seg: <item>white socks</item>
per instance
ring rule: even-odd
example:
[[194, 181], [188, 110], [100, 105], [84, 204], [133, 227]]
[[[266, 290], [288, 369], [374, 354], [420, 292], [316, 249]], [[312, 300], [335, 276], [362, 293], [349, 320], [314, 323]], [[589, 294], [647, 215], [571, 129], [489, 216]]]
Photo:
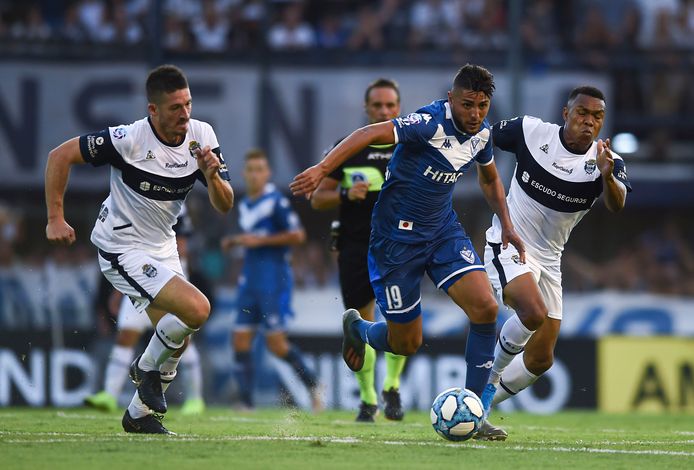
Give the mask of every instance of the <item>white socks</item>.
[[160, 367], [160, 374], [162, 390], [165, 393], [171, 383], [177, 375], [177, 367], [182, 357], [176, 357], [172, 356], [167, 358], [164, 363]]
[[129, 372], [129, 368], [132, 362], [134, 353], [134, 348], [117, 345], [114, 346], [109, 357], [109, 361], [105, 370], [104, 381], [104, 390], [117, 399], [120, 395]]
[[139, 366], [142, 370], [147, 371], [158, 370], [161, 365], [177, 350], [183, 346], [185, 337], [197, 330], [189, 327], [174, 315], [169, 312], [160, 319], [155, 328], [155, 331], [139, 362]]
[[190, 341], [185, 351], [181, 357], [181, 362], [185, 367], [185, 382], [186, 386], [185, 397], [187, 399], [198, 399], [202, 398], [202, 390], [203, 388], [201, 362], [199, 352], [193, 341]]
[[516, 394], [529, 386], [540, 377], [528, 371], [524, 363], [524, 354], [517, 354], [502, 374], [500, 383], [493, 400], [493, 406]]
[[132, 399], [127, 409], [130, 415], [134, 419], [138, 419], [153, 413], [140, 399], [137, 390], [136, 390]]
[[533, 333], [523, 325], [517, 314], [513, 314], [503, 325], [495, 348], [494, 357], [495, 357], [489, 381], [495, 385], [497, 385], [500, 377], [506, 368], [524, 348]]

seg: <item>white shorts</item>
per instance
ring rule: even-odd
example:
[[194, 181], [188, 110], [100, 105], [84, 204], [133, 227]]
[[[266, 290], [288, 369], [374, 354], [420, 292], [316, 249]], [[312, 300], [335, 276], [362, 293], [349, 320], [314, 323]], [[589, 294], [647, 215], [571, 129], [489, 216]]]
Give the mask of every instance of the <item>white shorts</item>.
[[562, 276], [559, 262], [551, 265], [541, 264], [526, 250], [526, 264], [520, 264], [518, 250], [511, 244], [504, 250], [500, 244], [486, 242], [484, 255], [485, 267], [492, 285], [500, 299], [503, 299], [502, 291], [506, 284], [518, 276], [528, 273], [532, 273], [537, 283], [548, 311], [548, 317], [558, 320], [562, 320], [562, 289], [561, 284]]
[[109, 253], [99, 250], [98, 260], [102, 272], [109, 282], [119, 291], [131, 299], [136, 311], [141, 314], [150, 304], [159, 292], [173, 277], [177, 275], [183, 278], [182, 268], [177, 254], [173, 256], [163, 259], [156, 258], [146, 252], [139, 250], [130, 250], [126, 253], [116, 254]]
[[147, 330], [153, 328], [150, 318], [145, 312], [138, 312], [135, 308], [131, 300], [128, 296], [123, 296], [118, 313], [117, 324], [117, 331], [130, 330], [142, 333]]

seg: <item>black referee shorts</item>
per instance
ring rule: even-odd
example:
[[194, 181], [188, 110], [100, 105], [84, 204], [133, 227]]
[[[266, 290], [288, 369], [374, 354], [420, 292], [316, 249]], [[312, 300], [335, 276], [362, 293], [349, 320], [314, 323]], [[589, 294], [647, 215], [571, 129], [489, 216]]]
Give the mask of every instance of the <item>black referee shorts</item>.
[[373, 290], [370, 283], [367, 260], [368, 252], [368, 242], [360, 243], [346, 243], [342, 242], [340, 246], [338, 257], [339, 279], [343, 303], [346, 309], [351, 308], [359, 309], [366, 305], [375, 298]]

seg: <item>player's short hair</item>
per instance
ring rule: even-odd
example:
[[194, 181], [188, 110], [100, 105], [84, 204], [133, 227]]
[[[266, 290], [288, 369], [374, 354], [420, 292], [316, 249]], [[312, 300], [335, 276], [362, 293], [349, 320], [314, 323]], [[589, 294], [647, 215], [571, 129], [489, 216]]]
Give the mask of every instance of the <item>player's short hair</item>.
[[589, 96], [605, 101], [605, 97], [603, 92], [599, 89], [595, 87], [591, 86], [580, 86], [573, 89], [570, 93], [567, 100], [567, 106], [569, 106], [578, 95], [585, 95]]
[[379, 78], [374, 81], [370, 83], [366, 89], [364, 97], [364, 102], [368, 103], [371, 90], [375, 88], [390, 88], [394, 90], [397, 96], [398, 103], [400, 100], [400, 93], [399, 86], [396, 81], [386, 78]]
[[247, 162], [251, 160], [260, 159], [268, 160], [267, 155], [264, 150], [257, 148], [252, 148], [246, 152], [244, 159]]
[[182, 89], [189, 88], [187, 80], [182, 70], [178, 66], [168, 64], [161, 65], [150, 71], [146, 81], [146, 90], [148, 102], [157, 103], [163, 93], [171, 93]]
[[491, 98], [495, 89], [495, 86], [493, 74], [488, 70], [482, 66], [470, 64], [468, 63], [459, 69], [453, 81], [453, 88], [465, 89], [477, 92], [482, 92], [489, 98]]

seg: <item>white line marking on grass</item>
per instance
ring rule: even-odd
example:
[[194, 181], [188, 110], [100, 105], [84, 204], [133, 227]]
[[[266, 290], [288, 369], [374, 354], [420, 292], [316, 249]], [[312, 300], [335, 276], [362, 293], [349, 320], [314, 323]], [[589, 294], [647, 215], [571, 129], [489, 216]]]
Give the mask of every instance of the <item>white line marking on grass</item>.
[[77, 419], [100, 420], [108, 420], [110, 421], [114, 419], [115, 415], [103, 414], [105, 415], [95, 415], [75, 413], [67, 413], [63, 411], [57, 411], [56, 416], [60, 418], [73, 419]]
[[[536, 425], [519, 425], [518, 428], [531, 431], [541, 431], [564, 432], [572, 432], [576, 430], [563, 427], [540, 426]], [[510, 428], [514, 427], [510, 425], [506, 426], [504, 422], [502, 425], [505, 429], [507, 427]]]
[[674, 431], [674, 434], [689, 436], [694, 435], [694, 431]]
[[19, 431], [0, 431], [0, 435], [5, 435], [16, 436], [20, 435], [39, 436], [62, 436], [85, 437], [93, 437], [93, 435], [82, 433], [77, 433], [55, 432], [41, 432]]
[[445, 447], [466, 448], [497, 451], [508, 450], [524, 452], [532, 451], [541, 452], [614, 454], [626, 455], [654, 455], [678, 457], [694, 457], [694, 452], [684, 451], [675, 451], [656, 449], [633, 450], [623, 449], [609, 449], [585, 447], [547, 446], [528, 446], [518, 445], [508, 446], [502, 443], [488, 445], [470, 442], [457, 444], [444, 442], [430, 441], [390, 441], [366, 440], [353, 437], [323, 436], [223, 436], [211, 437], [195, 435], [165, 436], [135, 436], [123, 434], [108, 436], [96, 436], [85, 439], [68, 438], [58, 439], [14, 439], [2, 440], [2, 442], [17, 444], [45, 444], [75, 442], [120, 442], [129, 441], [134, 442], [170, 440], [181, 442], [255, 442], [272, 441], [297, 442], [310, 442], [334, 444], [375, 444], [401, 446]]
[[[280, 420], [276, 419], [270, 419], [236, 416], [211, 416], [209, 419], [216, 422], [240, 422], [247, 423], [270, 424], [277, 424], [281, 421], [285, 421], [289, 420], [294, 421], [305, 421], [301, 419], [289, 416]], [[410, 427], [420, 428], [429, 425], [424, 423], [416, 422], [409, 423], [381, 421], [378, 423], [387, 426]], [[338, 425], [352, 425], [359, 424], [354, 421], [344, 420], [332, 420], [329, 424]], [[368, 422], [363, 425], [369, 426]], [[311, 422], [307, 420], [306, 422]]]
[[[657, 441], [653, 440], [633, 440], [611, 441], [592, 441], [586, 443], [592, 445], [630, 445], [634, 446], [655, 445], [689, 445], [694, 444], [694, 440], [661, 440]], [[577, 442], [577, 444], [583, 444], [583, 442]]]

